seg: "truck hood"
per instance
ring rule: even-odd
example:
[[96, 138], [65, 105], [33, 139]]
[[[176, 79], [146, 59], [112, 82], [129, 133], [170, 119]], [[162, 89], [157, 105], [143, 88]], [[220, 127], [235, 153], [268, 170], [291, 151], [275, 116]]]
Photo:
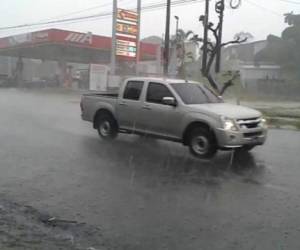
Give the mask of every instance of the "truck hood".
[[201, 104], [189, 105], [193, 112], [202, 112], [215, 114], [221, 116], [223, 116], [234, 119], [240, 119], [255, 118], [261, 116], [260, 112], [256, 110], [242, 106], [225, 103], [212, 103], [208, 104]]

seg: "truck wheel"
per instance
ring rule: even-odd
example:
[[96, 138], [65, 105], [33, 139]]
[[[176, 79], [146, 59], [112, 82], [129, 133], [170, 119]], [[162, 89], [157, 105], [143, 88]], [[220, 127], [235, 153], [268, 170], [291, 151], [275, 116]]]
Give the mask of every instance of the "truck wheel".
[[211, 132], [204, 128], [197, 128], [193, 130], [192, 130], [189, 137], [189, 143], [188, 143], [191, 154], [192, 154], [197, 157], [203, 159], [211, 158], [216, 154], [217, 150], [217, 146], [216, 141], [214, 136]]
[[111, 115], [107, 114], [102, 114], [104, 115], [100, 115], [97, 119], [97, 129], [100, 137], [105, 140], [111, 140], [116, 138], [118, 134], [118, 128], [117, 123], [113, 117]]

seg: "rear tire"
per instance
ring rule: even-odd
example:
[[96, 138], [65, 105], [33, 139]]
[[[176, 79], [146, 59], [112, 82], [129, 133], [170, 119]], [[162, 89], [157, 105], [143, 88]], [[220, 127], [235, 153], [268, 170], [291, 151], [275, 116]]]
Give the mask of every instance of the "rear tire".
[[108, 141], [116, 138], [118, 134], [118, 126], [116, 121], [111, 115], [107, 114], [101, 114], [97, 117], [96, 124], [96, 128], [100, 137], [101, 138]]
[[217, 150], [217, 145], [216, 140], [213, 133], [208, 130], [208, 129], [199, 127], [201, 128], [196, 128], [192, 130], [189, 136], [188, 144], [191, 154], [201, 159], [206, 159], [211, 158], [216, 154]]

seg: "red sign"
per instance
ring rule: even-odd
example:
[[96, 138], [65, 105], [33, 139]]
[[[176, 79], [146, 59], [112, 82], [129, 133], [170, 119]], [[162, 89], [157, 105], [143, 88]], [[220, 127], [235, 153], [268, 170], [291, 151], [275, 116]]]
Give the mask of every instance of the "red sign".
[[49, 38], [49, 32], [45, 31], [40, 31], [42, 32], [33, 32], [32, 35], [32, 41], [39, 42], [43, 41], [47, 41]]
[[[100, 36], [89, 33], [81, 33], [64, 30], [54, 29], [46, 29], [48, 30], [43, 30], [20, 35], [12, 36], [8, 37], [0, 38], [0, 51], [8, 51], [15, 48], [21, 48], [25, 50], [28, 48], [32, 50], [40, 45], [47, 46], [58, 45], [69, 46], [75, 46], [79, 48], [84, 48], [101, 50], [108, 51], [112, 48], [112, 41], [111, 37]], [[130, 35], [122, 34], [117, 36], [118, 43], [120, 46], [120, 50], [126, 47], [126, 51], [134, 52], [134, 44], [138, 44], [134, 35], [133, 37]], [[157, 51], [158, 45], [144, 43], [140, 43], [140, 56], [146, 55], [148, 59], [149, 58], [155, 58]], [[125, 59], [135, 59], [130, 57], [122, 55]]]
[[80, 33], [70, 32], [66, 38], [65, 37], [65, 41], [73, 42], [76, 43], [80, 43], [85, 44], [83, 43], [92, 44], [93, 42], [93, 36], [91, 32], [85, 33], [87, 34]]
[[117, 18], [117, 19], [125, 21], [137, 23], [138, 19], [138, 15], [137, 12], [136, 12], [122, 9], [118, 9]]

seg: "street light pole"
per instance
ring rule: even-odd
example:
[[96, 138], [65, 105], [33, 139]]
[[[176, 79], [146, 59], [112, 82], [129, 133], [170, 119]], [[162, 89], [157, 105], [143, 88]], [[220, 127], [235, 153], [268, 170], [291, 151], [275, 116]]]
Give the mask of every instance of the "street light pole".
[[115, 75], [116, 69], [116, 34], [117, 16], [117, 0], [113, 0], [113, 12], [112, 29], [112, 41], [111, 56], [111, 60], [110, 73], [111, 75]]
[[209, 13], [209, 0], [206, 0], [205, 10], [204, 23], [204, 33], [203, 40], [204, 38], [203, 45], [202, 63], [202, 74], [205, 74], [206, 70], [207, 62], [207, 57], [208, 39], [208, 31]]
[[221, 48], [222, 40], [223, 28], [224, 14], [224, 10], [225, 4], [224, 0], [221, 0], [219, 3], [219, 10], [218, 8], [219, 16], [219, 28], [218, 32], [217, 51], [218, 49], [216, 56], [215, 72], [218, 73], [220, 72], [221, 68]]
[[139, 75], [139, 68], [140, 52], [140, 35], [141, 19], [141, 0], [137, 0], [137, 7], [138, 21], [137, 25], [138, 31], [137, 35], [136, 52], [136, 75]]
[[166, 75], [168, 74], [169, 58], [169, 49], [170, 41], [169, 43], [170, 37], [170, 23], [171, 5], [171, 0], [167, 0], [166, 18], [166, 23], [165, 38], [164, 55], [164, 74]]
[[179, 21], [179, 17], [178, 16], [174, 16], [176, 20], [176, 34], [175, 32], [176, 38], [176, 42], [178, 37]]

